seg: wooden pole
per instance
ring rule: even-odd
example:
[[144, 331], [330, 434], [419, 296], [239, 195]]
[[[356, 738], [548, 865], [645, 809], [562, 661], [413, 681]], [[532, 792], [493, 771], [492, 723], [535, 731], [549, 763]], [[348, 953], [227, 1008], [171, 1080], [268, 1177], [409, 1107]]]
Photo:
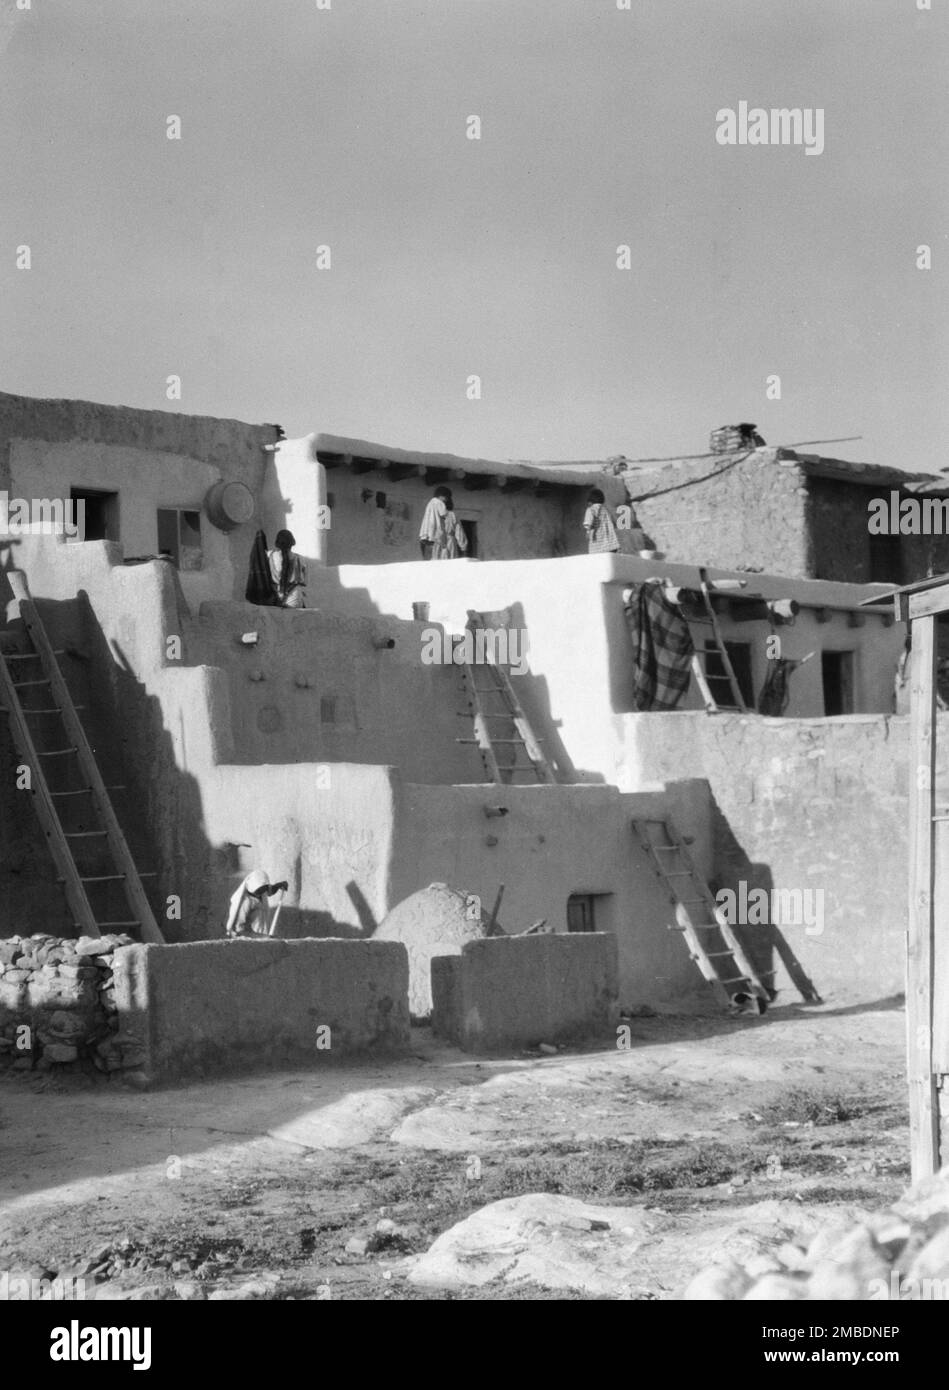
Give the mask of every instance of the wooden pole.
[[933, 815], [935, 810], [936, 722], [936, 619], [928, 614], [911, 622], [911, 649], [910, 866], [909, 922], [907, 940], [907, 1062], [910, 1108], [911, 1166], [913, 1182], [934, 1173], [939, 1168], [939, 1131], [938, 1098], [932, 1058], [933, 1029], [934, 871]]

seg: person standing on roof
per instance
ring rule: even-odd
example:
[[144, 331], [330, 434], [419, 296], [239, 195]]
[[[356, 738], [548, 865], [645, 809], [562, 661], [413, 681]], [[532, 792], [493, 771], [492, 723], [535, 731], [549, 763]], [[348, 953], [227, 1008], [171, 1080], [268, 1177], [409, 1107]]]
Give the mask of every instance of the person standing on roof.
[[588, 554], [619, 551], [619, 543], [615, 520], [611, 511], [606, 503], [603, 492], [598, 488], [592, 488], [588, 496], [588, 503], [582, 524], [588, 536]]
[[461, 558], [467, 550], [468, 544], [466, 535], [454, 512], [452, 495], [448, 487], [440, 486], [426, 505], [419, 533], [420, 547], [423, 559], [439, 560]]

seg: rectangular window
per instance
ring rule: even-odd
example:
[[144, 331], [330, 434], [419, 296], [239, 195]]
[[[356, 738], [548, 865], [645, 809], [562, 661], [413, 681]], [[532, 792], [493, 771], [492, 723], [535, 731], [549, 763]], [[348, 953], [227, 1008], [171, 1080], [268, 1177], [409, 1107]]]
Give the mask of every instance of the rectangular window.
[[569, 897], [567, 905], [567, 926], [569, 932], [596, 932], [595, 900], [597, 895], [591, 894], [574, 894]]
[[203, 569], [203, 559], [200, 512], [192, 509], [181, 509], [161, 508], [157, 512], [158, 553], [169, 555], [180, 571], [196, 571]]
[[824, 708], [825, 716], [834, 716], [854, 713], [854, 653], [850, 651], [825, 651], [821, 653]]
[[[751, 643], [725, 641], [724, 645], [733, 669], [743, 700], [749, 709], [755, 708], [752, 672]], [[721, 656], [713, 640], [707, 639], [705, 644], [706, 656], [706, 675], [710, 691], [717, 704], [724, 706], [734, 706], [734, 699]]]
[[103, 540], [119, 542], [118, 509], [118, 493], [80, 487], [71, 487], [70, 492], [72, 519], [82, 527], [77, 539], [86, 541]]

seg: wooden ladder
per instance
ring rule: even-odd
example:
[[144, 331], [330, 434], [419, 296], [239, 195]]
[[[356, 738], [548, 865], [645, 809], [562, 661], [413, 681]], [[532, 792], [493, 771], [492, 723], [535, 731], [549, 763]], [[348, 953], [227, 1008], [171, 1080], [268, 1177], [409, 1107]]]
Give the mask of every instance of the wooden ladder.
[[[0, 650], [0, 699], [9, 719], [13, 741], [21, 760], [30, 770], [32, 800], [59, 875], [76, 928], [83, 934], [97, 936], [106, 931], [138, 932], [142, 941], [160, 943], [164, 941], [110, 800], [109, 791], [123, 788], [106, 788], [82, 724], [56, 657], [62, 654], [53, 649], [31, 598], [23, 575], [15, 571], [7, 573], [32, 650]], [[93, 884], [121, 883], [131, 911], [127, 920], [99, 920], [91, 905], [88, 889]], [[60, 804], [67, 799], [87, 798], [97, 828], [67, 832], [60, 817]], [[52, 790], [45, 771], [50, 760], [64, 760], [67, 769], [77, 769], [81, 785], [73, 789]], [[77, 855], [82, 847], [104, 850], [109, 863], [107, 871], [91, 873], [81, 867]], [[44, 742], [56, 731], [53, 747], [38, 747], [30, 721], [43, 719]], [[45, 701], [42, 705], [24, 703], [21, 692], [34, 691]]]
[[[455, 738], [457, 743], [478, 745], [486, 772], [492, 782], [510, 784], [515, 777], [521, 776], [530, 778], [538, 783], [553, 785], [558, 783], [555, 768], [545, 754], [515, 693], [508, 673], [491, 659], [483, 663], [466, 662], [464, 666], [469, 708], [458, 713], [474, 721], [474, 737]], [[482, 616], [470, 610], [468, 629], [473, 635], [484, 626]], [[513, 762], [499, 762], [496, 749], [502, 746], [513, 749]], [[511, 731], [512, 736], [500, 736], [491, 731], [491, 724], [504, 720], [503, 727]], [[525, 756], [527, 763], [518, 761], [519, 752]]]
[[[705, 616], [684, 614], [688, 622], [711, 626], [713, 646], [700, 648], [696, 643], [692, 659], [692, 671], [705, 703], [707, 713], [724, 711], [748, 713], [747, 705], [744, 699], [727, 650], [712, 600], [712, 587], [705, 568], [699, 568], [701, 598]], [[721, 663], [723, 675], [717, 678], [727, 682], [732, 703], [727, 705], [717, 701], [710, 687], [707, 668], [708, 656], [717, 656]]]
[[656, 873], [667, 889], [670, 901], [675, 909], [676, 923], [668, 926], [683, 933], [691, 957], [722, 1003], [730, 1006], [735, 994], [748, 993], [769, 1000], [774, 992], [764, 982], [765, 978], [773, 979], [774, 971], [758, 972], [746, 954], [723, 910], [717, 903], [671, 818], [634, 818], [633, 828]]

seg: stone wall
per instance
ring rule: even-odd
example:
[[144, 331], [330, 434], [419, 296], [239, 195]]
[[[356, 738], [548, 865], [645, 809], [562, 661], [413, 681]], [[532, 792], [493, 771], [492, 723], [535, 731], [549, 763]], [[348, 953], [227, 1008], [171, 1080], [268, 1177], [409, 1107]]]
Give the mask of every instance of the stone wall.
[[432, 962], [433, 1032], [455, 1043], [465, 1051], [487, 1053], [527, 1046], [609, 1038], [618, 1021], [618, 964], [616, 936], [603, 932], [564, 935], [540, 935], [511, 938], [494, 937], [465, 943], [459, 956], [435, 957]]
[[66, 940], [43, 934], [0, 941], [0, 1066], [18, 1070], [48, 1070], [53, 1067], [108, 1072], [139, 1068], [144, 1057], [136, 1043], [121, 1032], [113, 978], [114, 952], [131, 941], [130, 937], [114, 935]]
[[641, 527], [670, 560], [704, 564], [725, 569], [738, 565], [759, 567], [768, 573], [794, 577], [813, 575], [809, 560], [805, 519], [807, 488], [803, 473], [797, 466], [776, 463], [777, 450], [758, 450], [746, 457], [707, 459], [677, 462], [656, 470], [628, 471], [624, 476]]

